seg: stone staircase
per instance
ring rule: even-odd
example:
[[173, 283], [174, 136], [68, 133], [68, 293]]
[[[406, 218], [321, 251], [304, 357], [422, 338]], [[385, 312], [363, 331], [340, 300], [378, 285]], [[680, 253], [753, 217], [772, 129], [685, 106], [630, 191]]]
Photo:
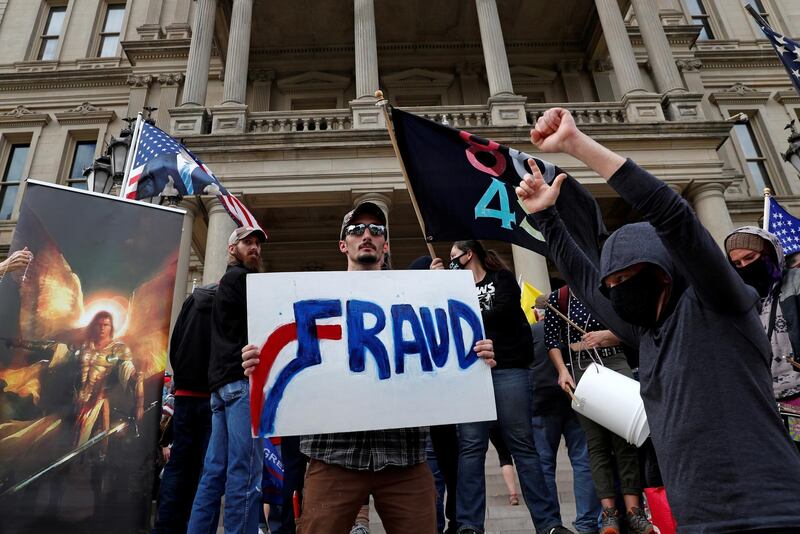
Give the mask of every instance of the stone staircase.
[[[496, 451], [490, 444], [486, 460], [486, 478], [487, 506], [485, 528], [486, 534], [532, 534], [534, 529], [530, 514], [522, 498], [517, 479], [517, 491], [520, 495], [520, 506], [511, 506], [508, 501], [507, 489], [503, 480]], [[576, 513], [576, 508], [572, 485], [572, 471], [563, 440], [558, 455], [556, 480], [559, 491], [559, 499], [563, 526], [571, 529]], [[372, 506], [370, 517], [370, 534], [386, 534], [380, 519]]]

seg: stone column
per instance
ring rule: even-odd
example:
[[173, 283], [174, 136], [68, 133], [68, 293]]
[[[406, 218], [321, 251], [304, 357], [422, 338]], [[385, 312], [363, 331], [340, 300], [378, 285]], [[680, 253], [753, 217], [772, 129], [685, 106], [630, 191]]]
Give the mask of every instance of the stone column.
[[668, 39], [664, 31], [658, 11], [657, 4], [649, 0], [632, 0], [633, 7], [655, 80], [657, 89], [663, 96], [662, 100], [669, 120], [700, 120], [705, 118], [701, 105], [702, 97], [702, 91], [698, 93], [688, 93], [681, 77]]
[[512, 254], [516, 275], [531, 284], [543, 293], [547, 294], [550, 290], [550, 278], [546, 258], [525, 248], [516, 245], [512, 245]]
[[189, 53], [181, 108], [170, 110], [171, 122], [171, 134], [176, 135], [187, 135], [208, 133], [203, 131], [207, 118], [205, 108], [211, 52], [213, 41], [217, 0], [196, 0], [195, 16]]
[[272, 70], [259, 70], [257, 71], [251, 71], [249, 77], [252, 83], [252, 88], [250, 101], [248, 105], [248, 109], [255, 112], [270, 110], [271, 94], [272, 82], [275, 78], [275, 72]]
[[376, 28], [374, 9], [374, 0], [354, 0], [354, 35], [356, 100], [349, 102], [353, 113], [353, 128], [358, 129], [385, 128], [385, 123], [382, 111], [374, 105], [376, 101], [374, 94], [379, 87], [379, 75], [377, 51]]
[[462, 94], [463, 104], [481, 104], [479, 78], [482, 69], [480, 64], [476, 62], [465, 62], [456, 65], [456, 73], [458, 77]]
[[176, 280], [172, 306], [171, 327], [173, 327], [181, 308], [183, 302], [187, 295], [188, 275], [191, 253], [194, 221], [196, 216], [199, 211], [199, 207], [196, 198], [184, 199], [180, 207], [186, 210], [184, 217], [180, 245], [178, 261], [176, 272]]
[[177, 105], [178, 91], [185, 76], [181, 73], [165, 73], [158, 76], [158, 80], [160, 83], [160, 92], [159, 105], [156, 114], [156, 125], [165, 131], [169, 129], [170, 125], [170, 119], [169, 110], [173, 108]]
[[695, 184], [687, 194], [698, 218], [710, 233], [721, 248], [723, 247], [724, 239], [733, 228], [733, 224], [724, 198], [725, 184], [711, 182]]
[[207, 89], [211, 52], [213, 42], [214, 28], [217, 0], [197, 0], [194, 25], [187, 64], [186, 81], [181, 106], [203, 107], [205, 104]]
[[127, 82], [130, 87], [129, 102], [128, 101], [127, 117], [136, 117], [137, 113], [141, 112], [144, 106], [146, 105], [149, 88], [154, 78], [152, 75], [128, 75]]
[[203, 200], [208, 214], [208, 227], [202, 285], [218, 282], [226, 270], [228, 253], [227, 248], [228, 239], [231, 233], [236, 227], [236, 225], [219, 200], [215, 196]]
[[212, 109], [213, 122], [212, 127], [212, 133], [243, 133], [246, 128], [246, 110], [245, 100], [247, 84], [253, 0], [233, 0], [233, 4], [225, 70], [223, 102], [221, 106], [217, 106]]
[[163, 35], [160, 23], [163, 0], [150, 0], [147, 9], [144, 24], [136, 28], [141, 40], [153, 40], [160, 39]]
[[598, 13], [604, 36], [622, 96], [634, 91], [644, 91], [644, 86], [624, 21], [617, 0], [595, 0]]
[[570, 60], [559, 62], [558, 67], [565, 90], [568, 102], [585, 102], [593, 100], [591, 89], [585, 82], [584, 71], [585, 73], [583, 60]]
[[651, 0], [632, 0], [632, 4], [654, 76], [657, 88], [660, 93], [665, 93], [677, 90], [685, 90], [673, 56], [672, 50], [661, 23], [657, 4]]
[[526, 98], [515, 95], [513, 89], [508, 61], [497, 7], [496, 0], [475, 0], [477, 10], [486, 70], [490, 92], [489, 105], [493, 125], [526, 125], [527, 121], [524, 106]]

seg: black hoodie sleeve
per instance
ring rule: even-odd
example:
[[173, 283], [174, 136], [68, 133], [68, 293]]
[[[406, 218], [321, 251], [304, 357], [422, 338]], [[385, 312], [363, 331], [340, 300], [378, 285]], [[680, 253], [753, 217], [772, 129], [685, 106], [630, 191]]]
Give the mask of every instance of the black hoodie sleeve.
[[575, 295], [590, 311], [602, 323], [625, 343], [634, 346], [638, 346], [638, 336], [634, 326], [619, 318], [611, 306], [610, 302], [599, 290], [600, 279], [598, 269], [575, 242], [561, 219], [556, 208], [552, 207], [540, 212], [529, 215], [535, 227], [542, 232], [548, 247], [549, 255]]
[[730, 264], [718, 245], [697, 218], [685, 200], [661, 181], [628, 159], [608, 181], [609, 185], [653, 226], [677, 267], [690, 283], [703, 304], [723, 313], [742, 313], [752, 308], [755, 302], [755, 293], [748, 288]]

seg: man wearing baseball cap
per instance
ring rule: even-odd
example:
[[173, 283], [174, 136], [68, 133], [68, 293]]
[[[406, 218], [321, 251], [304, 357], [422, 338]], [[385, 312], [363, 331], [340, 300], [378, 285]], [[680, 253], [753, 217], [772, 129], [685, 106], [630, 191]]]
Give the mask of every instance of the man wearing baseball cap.
[[222, 495], [225, 494], [224, 523], [226, 532], [257, 532], [261, 495], [260, 490], [263, 465], [261, 439], [250, 437], [249, 381], [245, 378], [241, 365], [241, 350], [247, 343], [246, 275], [261, 271], [261, 245], [267, 238], [260, 228], [245, 226], [233, 230], [228, 241], [228, 267], [220, 282], [213, 302], [211, 326], [211, 347], [208, 376], [211, 393], [212, 427], [201, 480], [194, 500], [188, 532], [216, 532], [217, 513]]
[[[299, 534], [316, 534], [348, 532], [363, 504], [371, 495], [387, 533], [436, 533], [435, 487], [425, 454], [426, 431], [422, 428], [395, 429], [310, 435], [301, 437], [300, 450], [311, 459], [305, 479], [304, 500], [298, 526]], [[339, 249], [346, 257], [348, 271], [381, 270], [385, 255], [388, 251], [386, 217], [380, 207], [370, 202], [364, 202], [344, 216], [339, 235]], [[249, 344], [242, 351], [243, 364], [249, 375], [258, 363], [259, 348]], [[493, 366], [493, 346], [491, 340], [480, 340], [475, 347], [477, 355]]]

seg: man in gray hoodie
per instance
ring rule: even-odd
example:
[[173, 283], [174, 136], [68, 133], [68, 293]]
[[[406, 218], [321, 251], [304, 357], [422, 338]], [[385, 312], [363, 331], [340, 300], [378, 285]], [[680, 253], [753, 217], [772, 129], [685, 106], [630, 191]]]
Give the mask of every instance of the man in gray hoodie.
[[[727, 235], [725, 242], [725, 249], [729, 259], [745, 283], [756, 289], [760, 298], [759, 306], [761, 321], [770, 342], [773, 389], [775, 398], [786, 412], [800, 411], [800, 342], [800, 269], [786, 269], [783, 249], [776, 235], [755, 226], [744, 226]], [[800, 416], [784, 415], [789, 429], [796, 429], [800, 424]], [[800, 437], [793, 434], [796, 444], [800, 449]]]
[[580, 160], [605, 179], [647, 222], [626, 225], [613, 233], [603, 247], [599, 269], [573, 241], [554, 206], [564, 175], [547, 185], [535, 166], [516, 189], [535, 226], [544, 233], [553, 260], [579, 299], [625, 343], [639, 348], [641, 390], [671, 507], [682, 533], [731, 532], [790, 533], [800, 530], [800, 507], [796, 505], [800, 489], [800, 459], [780, 421], [773, 398], [769, 361], [771, 351], [757, 312], [758, 294], [742, 281], [685, 201], [663, 182], [579, 131], [567, 109], [555, 108], [545, 112], [531, 132], [531, 140], [542, 152], [564, 152]]

